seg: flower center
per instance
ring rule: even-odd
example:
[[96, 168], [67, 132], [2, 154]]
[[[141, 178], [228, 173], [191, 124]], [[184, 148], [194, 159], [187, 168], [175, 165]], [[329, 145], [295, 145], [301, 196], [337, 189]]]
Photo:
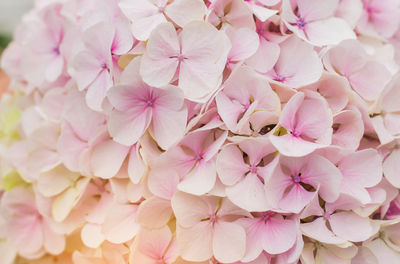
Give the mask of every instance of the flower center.
[[146, 103], [146, 104], [148, 107], [152, 107], [153, 105], [153, 104], [152, 100], [148, 100]]
[[295, 137], [299, 137], [300, 136], [300, 132], [296, 131], [292, 131], [292, 135]]
[[303, 30], [305, 27], [307, 23], [305, 22], [303, 18], [300, 17], [297, 21], [296, 24], [299, 29]]
[[209, 220], [211, 223], [215, 223], [217, 219], [216, 215], [214, 214], [212, 215], [211, 215]]
[[195, 160], [198, 161], [199, 161], [203, 158], [202, 157], [200, 154], [196, 154], [195, 156]]
[[280, 82], [284, 82], [285, 81], [285, 77], [281, 76], [282, 75], [278, 75], [273, 79], [276, 81]]
[[296, 183], [300, 183], [301, 181], [301, 177], [300, 179], [301, 173], [299, 173], [299, 174], [294, 176], [293, 178], [293, 182]]
[[251, 165], [250, 170], [251, 173], [256, 173], [257, 171], [257, 167], [255, 165]]
[[178, 61], [181, 62], [186, 58], [181, 54], [180, 53], [177, 57]]
[[56, 54], [59, 55], [60, 53], [60, 51], [59, 46], [55, 46], [57, 47], [54, 47], [52, 51]]
[[330, 218], [330, 214], [327, 212], [326, 211], [323, 215], [323, 217], [325, 220], [329, 220]]

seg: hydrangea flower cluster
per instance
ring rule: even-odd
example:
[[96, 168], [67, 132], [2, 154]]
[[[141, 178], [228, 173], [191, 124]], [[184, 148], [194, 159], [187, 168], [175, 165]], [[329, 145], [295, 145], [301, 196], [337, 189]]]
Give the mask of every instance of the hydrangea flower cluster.
[[400, 263], [400, 0], [36, 0], [35, 9], [26, 15], [15, 33], [14, 40], [3, 55], [1, 65], [12, 78], [12, 89], [3, 95], [0, 106], [0, 155], [1, 159], [0, 228], [0, 263], [81, 264], [215, 264], [219, 263], [250, 264], [322, 264]]

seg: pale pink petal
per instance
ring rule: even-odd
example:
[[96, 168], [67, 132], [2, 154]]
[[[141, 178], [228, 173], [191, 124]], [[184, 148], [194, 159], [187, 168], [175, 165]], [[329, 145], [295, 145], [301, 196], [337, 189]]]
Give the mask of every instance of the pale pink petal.
[[319, 194], [325, 201], [329, 202], [333, 202], [338, 199], [339, 195], [340, 186], [342, 182], [342, 175], [339, 169], [332, 163], [327, 159], [321, 156], [317, 155], [312, 155], [308, 161], [308, 165], [302, 173], [302, 181], [313, 186], [317, 189], [316, 187], [319, 186]]
[[260, 43], [258, 40], [259, 38], [256, 32], [247, 28], [234, 29], [230, 27], [225, 30], [231, 42], [232, 47], [227, 58], [231, 61], [241, 61], [246, 59], [252, 56], [258, 49]]
[[149, 256], [155, 260], [162, 259], [171, 241], [172, 237], [171, 232], [167, 226], [161, 227], [163, 228], [153, 230], [142, 228], [138, 235], [138, 249], [143, 253]]
[[129, 177], [132, 182], [132, 183], [136, 184], [140, 183], [141, 180], [145, 174], [147, 168], [143, 161], [141, 156], [140, 153], [138, 144], [136, 144], [131, 147], [130, 153], [129, 151], [128, 169], [128, 173]]
[[339, 163], [338, 169], [339, 168], [343, 175], [343, 181], [341, 187], [341, 191], [350, 195], [364, 203], [364, 204], [370, 201], [370, 197], [364, 188], [372, 187], [376, 185], [381, 181], [382, 177], [382, 161], [380, 156], [375, 149], [366, 149], [354, 153], [344, 157]]
[[171, 202], [167, 200], [154, 196], [147, 199], [141, 203], [139, 207], [136, 215], [136, 219], [138, 223], [147, 228], [152, 229], [160, 228], [168, 223], [172, 215]]
[[189, 261], [193, 261], [198, 262], [205, 261], [211, 258], [213, 254], [213, 241], [212, 230], [213, 228], [209, 221], [203, 221], [189, 228], [183, 228], [178, 225], [176, 233], [177, 237], [178, 248], [182, 258]]
[[225, 123], [225, 124], [231, 131], [235, 131], [236, 130], [237, 120], [238, 120], [240, 115], [244, 112], [243, 106], [237, 101], [235, 100], [231, 100], [222, 90], [216, 97], [216, 101], [218, 109], [218, 113], [221, 117], [221, 118]]
[[272, 254], [280, 254], [290, 249], [294, 244], [297, 238], [297, 228], [296, 224], [294, 220], [285, 219], [279, 215], [276, 215], [269, 217], [264, 227], [261, 235], [263, 248], [267, 253]]
[[101, 65], [102, 65], [102, 61], [91, 54], [87, 51], [83, 51], [78, 53], [75, 58], [73, 62], [73, 66], [75, 71], [75, 77], [79, 90], [83, 90], [92, 83], [102, 70]]
[[[295, 130], [305, 136], [312, 139], [317, 140], [324, 137], [324, 136], [330, 129], [332, 125], [333, 119], [331, 111], [326, 101], [323, 97], [316, 93], [308, 93], [301, 106], [298, 110], [296, 114], [296, 123]], [[312, 114], [314, 111], [318, 111], [319, 115]]]
[[315, 220], [311, 222], [307, 223], [302, 223], [300, 226], [302, 232], [307, 236], [323, 243], [334, 244], [342, 244], [346, 243], [346, 240], [342, 238], [336, 236], [332, 231], [328, 229], [326, 221], [323, 217], [320, 217]]
[[264, 211], [269, 209], [263, 183], [261, 181], [256, 174], [248, 173], [242, 180], [238, 182], [234, 185], [226, 188], [226, 194], [229, 199], [235, 204], [240, 207], [248, 211]]
[[[353, 242], [358, 242], [366, 240], [376, 233], [377, 230], [374, 229], [369, 218], [365, 218], [358, 215], [352, 212], [339, 212], [330, 216], [329, 222], [331, 226], [333, 232], [338, 236]], [[352, 224], [356, 222], [358, 224]]]
[[315, 194], [314, 192], [310, 192], [306, 191], [303, 187], [298, 184], [295, 184], [287, 194], [282, 197], [278, 204], [281, 209], [295, 213], [299, 213], [303, 208], [311, 202]]
[[315, 2], [311, 0], [297, 0], [300, 15], [303, 18], [307, 21], [311, 21], [318, 20], [332, 16], [338, 5], [339, 0], [329, 0], [322, 2]]
[[264, 229], [264, 225], [262, 223], [259, 218], [241, 218], [236, 222], [245, 228], [246, 234], [246, 251], [245, 255], [242, 259], [242, 262], [247, 262], [251, 261], [255, 259], [260, 255], [263, 250], [262, 237]]
[[381, 93], [386, 84], [390, 81], [391, 75], [387, 68], [378, 62], [370, 61], [362, 68], [348, 77], [349, 81], [356, 92], [366, 100], [373, 101], [371, 100], [376, 100]]
[[122, 55], [126, 53], [131, 50], [132, 47], [134, 42], [132, 34], [130, 30], [130, 25], [128, 21], [126, 20], [117, 20], [115, 24], [115, 34], [112, 45], [111, 49], [113, 54]]
[[332, 144], [340, 146], [345, 148], [354, 150], [358, 148], [361, 140], [364, 134], [364, 124], [360, 113], [356, 111], [348, 110], [344, 110], [346, 111], [341, 112], [334, 116], [333, 123], [333, 127], [337, 126], [338, 128], [332, 136]]
[[154, 107], [153, 112], [153, 118], [152, 122], [150, 126], [150, 132], [160, 147], [164, 149], [167, 149], [173, 145], [183, 137], [185, 133], [187, 121], [187, 110], [183, 109], [180, 111], [170, 110], [169, 108], [159, 107]]
[[[250, 66], [256, 70], [260, 72], [265, 73], [272, 69], [279, 57], [280, 51], [280, 46], [277, 44], [273, 42], [268, 41], [263, 38], [260, 38], [260, 43], [258, 48], [254, 55], [249, 58], [246, 60], [246, 64]], [[265, 58], [270, 58], [266, 61]]]
[[400, 188], [400, 173], [399, 175], [400, 169], [400, 149], [394, 149], [390, 155], [384, 160], [383, 165], [383, 171], [386, 179], [394, 186], [398, 188]]
[[150, 124], [152, 116], [152, 112], [151, 108], [145, 108], [141, 106], [136, 106], [124, 112], [113, 110], [110, 115], [108, 121], [108, 128], [111, 135], [115, 141], [128, 146], [132, 145], [138, 141]]
[[98, 132], [99, 127], [105, 123], [105, 119], [103, 114], [94, 111], [88, 108], [85, 102], [84, 93], [76, 91], [72, 91], [68, 96], [64, 105], [63, 113], [63, 117], [69, 123], [73, 130], [77, 135], [77, 137], [84, 141], [88, 141], [92, 135]]
[[[171, 201], [172, 208], [175, 215], [177, 219], [177, 221], [182, 227], [187, 228], [197, 225], [203, 219], [209, 217], [209, 207], [207, 203], [199, 197], [181, 192], [176, 192]], [[203, 223], [208, 223], [207, 221]]]
[[[124, 146], [111, 140], [107, 140], [95, 146], [92, 154], [91, 161], [91, 165], [93, 172], [94, 176], [100, 177], [104, 179], [108, 179], [116, 175], [120, 169], [129, 151], [129, 147]], [[110, 155], [111, 152], [114, 155]]]
[[211, 190], [214, 186], [216, 179], [216, 171], [215, 158], [207, 162], [201, 162], [196, 165], [184, 178], [178, 185], [178, 189], [185, 192], [197, 195], [201, 195]]
[[46, 77], [46, 81], [47, 80], [50, 82], [57, 80], [57, 79], [62, 73], [64, 66], [64, 61], [63, 57], [59, 55], [60, 56], [56, 56], [48, 66], [45, 73]]
[[57, 166], [57, 167], [49, 171], [40, 174], [37, 184], [38, 190], [40, 193], [46, 197], [54, 196], [60, 193], [70, 186], [79, 176], [79, 174], [70, 171], [63, 166]]
[[235, 223], [226, 222], [217, 222], [214, 226], [214, 232], [212, 244], [214, 255], [217, 260], [225, 263], [229, 263], [240, 260], [244, 256], [246, 247], [246, 234], [244, 229], [239, 225]]
[[105, 22], [101, 22], [96, 24], [88, 29], [83, 33], [83, 40], [87, 49], [91, 52], [93, 52], [96, 57], [103, 63], [109, 64], [111, 60], [111, 49], [115, 33], [115, 27], [110, 23]]
[[238, 182], [245, 174], [249, 169], [248, 165], [244, 162], [242, 153], [238, 147], [234, 145], [228, 145], [222, 149], [220, 153], [218, 154], [216, 164], [218, 175], [222, 183], [226, 185], [232, 185]]
[[152, 1], [146, 0], [134, 3], [129, 0], [120, 1], [119, 6], [121, 10], [132, 22], [132, 31], [134, 36], [138, 39], [144, 41], [148, 39], [151, 32], [160, 24], [167, 21], [166, 20], [165, 16], [159, 11], [157, 6]]
[[183, 27], [190, 22], [193, 21], [203, 20], [206, 12], [206, 7], [203, 1], [199, 0], [177, 0], [166, 6], [165, 10], [165, 14], [174, 22], [181, 27]]
[[111, 207], [105, 219], [103, 226], [103, 232], [106, 239], [111, 242], [117, 244], [126, 242], [132, 239], [136, 235], [140, 228], [140, 225], [136, 223], [135, 218], [137, 210], [137, 205], [129, 204], [122, 204], [114, 203]]
[[100, 224], [88, 223], [86, 224], [85, 224], [81, 231], [81, 238], [83, 243], [87, 246], [91, 248], [97, 248], [102, 244], [105, 239], [103, 234], [102, 231], [102, 227]]
[[281, 154], [286, 155], [284, 156], [299, 157], [304, 156], [309, 154], [319, 148], [323, 147], [324, 145], [317, 144], [312, 142], [306, 141], [294, 136], [290, 135], [286, 135], [282, 136], [271, 136], [270, 139], [271, 142]]
[[312, 46], [295, 37], [291, 37], [280, 44], [281, 50], [279, 58], [274, 68], [277, 74], [283, 78], [284, 78], [283, 83], [295, 88], [316, 82], [321, 77], [323, 69], [322, 64], [316, 52], [314, 51]]
[[79, 139], [73, 131], [70, 125], [65, 122], [62, 126], [62, 130], [57, 145], [57, 150], [60, 156], [61, 160], [68, 169], [72, 171], [79, 171], [79, 157], [83, 150], [87, 148], [87, 144]]
[[344, 19], [332, 17], [331, 18], [320, 20], [315, 21], [306, 25], [305, 31], [307, 35], [309, 41], [313, 44], [317, 46], [330, 45], [337, 45], [342, 41], [348, 39], [356, 39], [356, 35]]
[[177, 58], [170, 58], [173, 56], [178, 56], [180, 48], [177, 34], [174, 27], [171, 23], [163, 23], [156, 28], [151, 34], [146, 47], [146, 51], [141, 61], [140, 74], [145, 82], [151, 86], [160, 87], [168, 84], [172, 79], [178, 66], [178, 62]]
[[96, 111], [102, 112], [102, 105], [103, 101], [106, 96], [107, 92], [111, 87], [113, 85], [113, 81], [109, 71], [107, 70], [102, 70], [96, 78], [90, 85], [88, 88], [86, 95], [86, 102], [88, 107]]

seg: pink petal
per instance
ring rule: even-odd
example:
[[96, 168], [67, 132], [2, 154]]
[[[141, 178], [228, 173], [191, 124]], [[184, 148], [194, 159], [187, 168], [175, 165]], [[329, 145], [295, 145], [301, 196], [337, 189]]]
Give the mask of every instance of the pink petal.
[[185, 192], [197, 195], [201, 195], [211, 190], [214, 186], [216, 179], [216, 171], [215, 158], [207, 162], [201, 162], [196, 165], [184, 178], [178, 185], [178, 189]]
[[162, 13], [160, 13], [156, 5], [151, 1], [146, 0], [136, 3], [134, 3], [128, 0], [120, 1], [119, 6], [121, 10], [129, 19], [133, 21], [132, 26], [132, 31], [134, 36], [139, 40], [144, 41], [148, 39], [151, 32], [160, 24], [167, 21], [165, 17]]
[[100, 224], [88, 223], [87, 224], [86, 223], [82, 229], [81, 234], [81, 236], [82, 242], [87, 246], [91, 248], [97, 248], [102, 244], [105, 239], [103, 234], [102, 231], [102, 227]]
[[259, 38], [257, 33], [252, 30], [245, 28], [234, 29], [230, 27], [225, 30], [231, 42], [232, 47], [229, 53], [228, 58], [232, 61], [241, 61], [246, 59], [250, 57], [258, 50], [259, 44]]
[[349, 81], [356, 92], [366, 100], [372, 101], [377, 99], [380, 94], [385, 86], [390, 80], [391, 76], [390, 72], [381, 64], [376, 62], [371, 61], [367, 63], [366, 62], [365, 66], [358, 71], [349, 76]]
[[336, 235], [340, 237], [348, 240], [352, 242], [358, 242], [366, 240], [375, 234], [378, 230], [375, 229], [371, 223], [370, 219], [362, 217], [352, 212], [339, 212], [330, 216], [329, 224], [330, 223], [332, 230]]
[[107, 215], [104, 222], [102, 229], [106, 239], [111, 242], [118, 244], [126, 242], [132, 239], [136, 235], [140, 228], [140, 225], [136, 223], [135, 218], [137, 209], [137, 205], [129, 204], [122, 204], [114, 203]]
[[151, 229], [155, 229], [160, 228], [167, 224], [170, 219], [172, 214], [171, 203], [169, 200], [167, 200], [153, 196], [141, 203], [139, 207], [136, 215], [136, 219], [138, 223], [144, 227]]
[[[315, 21], [306, 25], [306, 29], [305, 30], [309, 41], [313, 44], [317, 46], [330, 45], [337, 45], [342, 41], [348, 39], [356, 39], [356, 35], [344, 19], [332, 17], [331, 18]], [[329, 28], [329, 34], [326, 32]]]
[[[113, 141], [114, 140], [107, 140], [95, 146], [95, 147], [92, 153], [91, 161], [91, 165], [93, 172], [94, 176], [100, 177], [104, 179], [108, 179], [116, 175], [120, 169], [129, 151], [129, 148]], [[110, 155], [111, 152], [114, 155]]]
[[297, 227], [295, 221], [291, 220], [285, 220], [281, 215], [276, 215], [269, 218], [264, 226], [264, 228], [261, 235], [263, 248], [267, 253], [272, 254], [280, 254], [290, 249], [294, 244], [297, 238]]
[[162, 259], [171, 241], [172, 237], [171, 232], [167, 226], [155, 230], [151, 230], [143, 228], [139, 233], [138, 238], [138, 249], [143, 253], [149, 256], [155, 260]]
[[282, 155], [293, 157], [299, 157], [307, 155], [319, 148], [323, 147], [324, 145], [317, 144], [312, 142], [306, 141], [294, 136], [290, 135], [286, 135], [282, 136], [271, 136], [270, 139], [271, 142]]
[[354, 198], [359, 199], [364, 203], [371, 201], [369, 195], [364, 188], [372, 187], [376, 185], [381, 181], [382, 177], [382, 161], [380, 156], [375, 149], [366, 149], [354, 153], [347, 156], [342, 159], [339, 163], [338, 169], [339, 168], [343, 175], [343, 181], [341, 187], [341, 192], [343, 192], [353, 196]]
[[302, 18], [309, 22], [316, 20], [319, 20], [332, 16], [338, 5], [338, 0], [328, 0], [322, 3], [323, 2], [314, 2], [311, 0], [297, 0], [298, 8], [299, 8], [299, 12]]
[[109, 117], [108, 124], [108, 128], [111, 135], [115, 141], [128, 146], [132, 145], [138, 141], [150, 124], [152, 116], [152, 112], [151, 108], [145, 108], [141, 106], [129, 108], [129, 111], [122, 112], [115, 110], [112, 111]]
[[96, 111], [101, 112], [102, 110], [102, 105], [103, 101], [106, 96], [107, 92], [111, 87], [113, 85], [113, 81], [111, 76], [109, 72], [106, 70], [102, 70], [96, 78], [90, 85], [88, 88], [86, 95], [86, 102], [88, 107]]
[[221, 150], [217, 157], [216, 166], [219, 178], [223, 184], [228, 185], [232, 185], [238, 182], [244, 175], [249, 169], [247, 164], [243, 160], [243, 155], [239, 148], [235, 145], [228, 145]]
[[400, 149], [394, 149], [390, 155], [384, 160], [383, 165], [383, 170], [385, 177], [391, 184], [397, 188], [400, 188], [400, 177], [399, 173], [400, 169], [400, 161], [399, 163], [400, 157]]
[[342, 177], [341, 173], [337, 167], [327, 159], [321, 156], [317, 155], [311, 155], [308, 161], [308, 164], [306, 168], [303, 172], [302, 178], [305, 183], [310, 184], [314, 186], [319, 186], [319, 193], [322, 198], [328, 202], [333, 202], [338, 199], [339, 195], [340, 186], [342, 182]]
[[92, 135], [98, 131], [99, 127], [105, 123], [105, 119], [103, 114], [94, 111], [88, 108], [85, 101], [83, 92], [72, 91], [68, 96], [64, 105], [63, 116], [65, 119], [71, 126], [73, 130], [82, 141], [88, 141]]
[[235, 223], [225, 222], [220, 221], [216, 223], [214, 227], [214, 232], [212, 244], [214, 255], [217, 260], [221, 262], [228, 263], [234, 262], [240, 260], [244, 256], [246, 247], [246, 234], [243, 228], [239, 225]]
[[307, 223], [302, 223], [300, 226], [302, 232], [307, 236], [323, 243], [334, 244], [342, 244], [346, 243], [346, 240], [338, 237], [330, 230], [329, 230], [327, 226], [326, 221], [323, 217], [320, 217], [315, 220], [311, 222]]
[[178, 225], [176, 233], [179, 251], [182, 258], [189, 261], [193, 261], [198, 262], [205, 261], [211, 258], [213, 254], [213, 245], [212, 226], [208, 221], [204, 221], [197, 224], [189, 228], [183, 228]]
[[201, 220], [209, 217], [209, 207], [207, 203], [199, 197], [181, 192], [176, 192], [171, 201], [172, 208], [175, 215], [180, 226], [187, 228], [192, 227], [196, 225], [201, 222], [201, 223], [209, 223]]
[[[279, 57], [280, 51], [280, 46], [277, 44], [273, 42], [268, 41], [263, 38], [260, 38], [260, 43], [258, 48], [254, 55], [249, 58], [246, 60], [246, 64], [250, 66], [256, 70], [260, 72], [265, 73], [272, 69], [273, 67], [276, 63]], [[270, 59], [266, 60], [262, 58], [266, 58], [267, 57]]]
[[153, 118], [152, 123], [150, 127], [150, 132], [160, 147], [166, 150], [180, 140], [184, 136], [186, 128], [187, 120], [187, 110], [183, 109], [179, 111], [170, 110], [169, 108], [159, 107], [154, 107], [153, 112]]
[[141, 61], [140, 74], [145, 82], [150, 85], [156, 87], [161, 87], [168, 84], [172, 79], [175, 74], [178, 64], [177, 58], [171, 58], [171, 56], [177, 56], [180, 50], [179, 46], [178, 37], [174, 27], [171, 23], [163, 23], [153, 30], [146, 47], [146, 51]]
[[[309, 138], [317, 140], [324, 137], [328, 130], [330, 132], [333, 120], [332, 114], [326, 101], [323, 97], [316, 93], [308, 93], [301, 106], [298, 110], [296, 114], [296, 125], [295, 130], [299, 132]], [[319, 115], [312, 114], [314, 111], [318, 111]]]
[[92, 54], [87, 51], [83, 51], [78, 53], [73, 61], [73, 65], [75, 73], [75, 77], [79, 90], [83, 90], [93, 82], [101, 71], [102, 70], [101, 66], [103, 62]]
[[232, 186], [226, 187], [226, 194], [229, 199], [235, 204], [240, 207], [248, 211], [265, 211], [269, 209], [269, 205], [268, 205], [263, 184], [256, 174], [250, 173], [243, 177], [243, 179]]
[[323, 68], [320, 60], [316, 52], [314, 51], [312, 46], [295, 37], [291, 37], [281, 43], [281, 50], [279, 58], [274, 68], [275, 68], [276, 73], [285, 78], [284, 83], [294, 88], [297, 88], [318, 81], [322, 74]]
[[206, 8], [205, 4], [201, 1], [197, 0], [177, 0], [166, 6], [165, 10], [165, 14], [174, 22], [181, 27], [183, 27], [190, 22], [193, 21], [203, 20], [206, 12]]
[[130, 153], [129, 151], [128, 169], [128, 173], [129, 177], [132, 182], [132, 183], [136, 184], [140, 183], [141, 180], [145, 174], [147, 169], [145, 164], [141, 157], [138, 144], [136, 144], [131, 147]]
[[111, 49], [115, 33], [115, 27], [110, 23], [105, 22], [101, 22], [91, 27], [83, 33], [83, 40], [88, 50], [94, 53], [95, 56], [103, 63], [109, 64], [111, 60]]
[[339, 126], [337, 131], [335, 131], [332, 137], [332, 144], [340, 146], [345, 148], [354, 150], [359, 147], [359, 143], [364, 134], [364, 126], [363, 121], [359, 112], [350, 110], [345, 111], [341, 112], [336, 115], [333, 120], [334, 126], [337, 125]]

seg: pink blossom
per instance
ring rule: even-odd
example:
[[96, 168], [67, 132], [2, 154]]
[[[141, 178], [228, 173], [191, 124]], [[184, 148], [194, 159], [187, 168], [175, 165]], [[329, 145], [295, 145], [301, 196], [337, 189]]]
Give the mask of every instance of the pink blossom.
[[[283, 109], [276, 129], [273, 135], [270, 135], [271, 143], [276, 147], [278, 151], [284, 155], [297, 157], [306, 155], [321, 147], [326, 146], [331, 143], [332, 127], [331, 128], [333, 120], [331, 112], [327, 105], [327, 102], [318, 93], [309, 92], [306, 94], [298, 91], [288, 102]], [[317, 110], [318, 115], [312, 114]], [[283, 132], [279, 131], [283, 129]]]
[[[102, 111], [102, 104], [107, 92], [111, 87], [115, 80], [113, 75], [115, 66], [117, 66], [115, 62], [115, 56], [122, 54], [130, 50], [133, 44], [133, 39], [130, 33], [126, 31], [123, 23], [116, 23], [115, 25], [105, 22], [100, 22], [87, 29], [83, 34], [83, 41], [85, 45], [85, 49], [77, 54], [75, 56], [72, 67], [73, 71], [79, 90], [88, 89], [86, 95], [86, 103], [93, 110], [98, 111]], [[125, 37], [120, 38], [121, 35]]]
[[298, 213], [311, 202], [314, 196], [318, 193], [324, 201], [333, 202], [339, 197], [339, 187], [342, 182], [342, 175], [339, 169], [328, 160], [318, 155], [313, 154], [309, 156], [298, 158], [292, 158], [281, 156], [279, 158], [279, 165], [275, 168], [266, 185], [266, 189], [267, 197], [272, 205], [277, 208], [294, 213]]
[[172, 81], [174, 76], [178, 74], [178, 85], [184, 92], [185, 98], [196, 101], [203, 101], [215, 90], [220, 83], [230, 47], [229, 41], [226, 35], [216, 29], [211, 25], [205, 22], [196, 21], [186, 25], [178, 35], [174, 27], [171, 23], [164, 23], [159, 25], [152, 33], [149, 39], [146, 47], [146, 51], [141, 61], [140, 73], [144, 81], [149, 85], [156, 87], [161, 87], [165, 86]]
[[338, 4], [338, 0], [330, 0], [322, 2], [317, 2], [306, 0], [300, 0], [294, 1], [297, 5], [293, 5], [290, 0], [283, 0], [282, 5], [282, 18], [286, 26], [300, 38], [305, 40], [317, 46], [337, 44], [346, 39], [355, 39], [356, 37], [352, 30], [345, 20], [333, 16]]
[[235, 218], [248, 215], [247, 212], [236, 207], [228, 199], [219, 200], [222, 198], [209, 196], [198, 197], [180, 192], [177, 192], [172, 199], [172, 207], [178, 222], [177, 231], [177, 237], [178, 247], [183, 258], [190, 261], [204, 261], [210, 258], [213, 254], [217, 260], [223, 262], [232, 262], [240, 260], [245, 255], [246, 243], [246, 234], [244, 228], [237, 223], [229, 221], [229, 218]]
[[183, 104], [183, 93], [176, 87], [171, 85], [163, 87], [162, 89], [150, 87], [143, 82], [139, 74], [139, 70], [140, 60], [135, 59], [126, 68], [122, 77], [120, 85], [112, 87], [108, 93], [108, 98], [111, 104], [114, 108], [110, 114], [108, 121], [108, 128], [113, 139], [122, 144], [129, 146], [137, 142], [144, 133], [149, 128], [151, 134], [162, 148], [166, 149], [178, 141], [183, 135], [185, 130], [187, 118], [187, 111]]

